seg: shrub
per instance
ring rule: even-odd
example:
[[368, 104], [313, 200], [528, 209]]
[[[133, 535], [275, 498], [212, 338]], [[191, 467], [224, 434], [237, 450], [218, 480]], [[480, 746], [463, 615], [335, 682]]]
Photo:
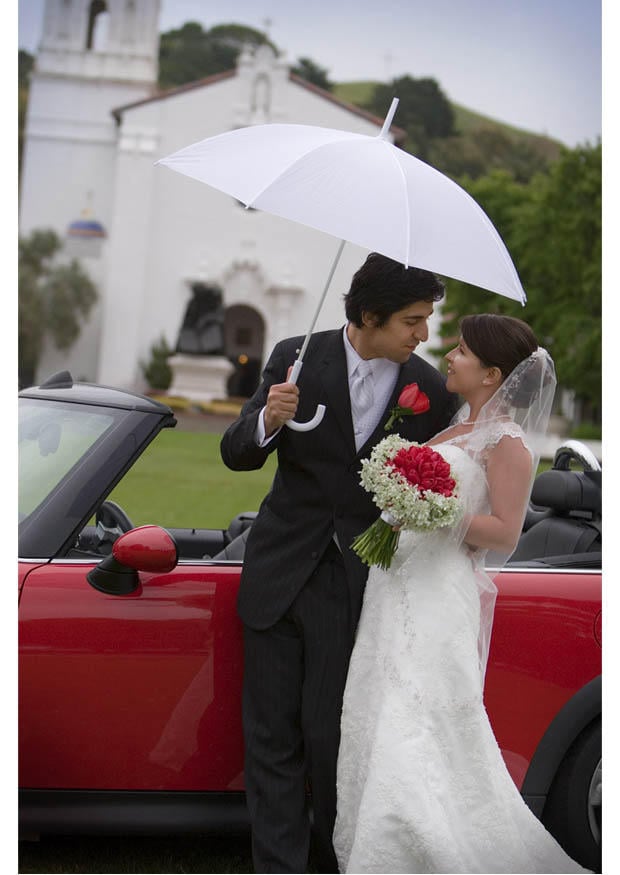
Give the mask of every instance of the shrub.
[[602, 440], [602, 426], [594, 423], [583, 422], [572, 429], [571, 433], [571, 437], [575, 439], [588, 440]]
[[151, 389], [162, 390], [166, 390], [171, 386], [173, 374], [167, 359], [172, 355], [173, 351], [169, 346], [163, 334], [157, 342], [153, 343], [150, 349], [150, 359], [147, 361], [141, 361], [140, 366], [144, 376]]

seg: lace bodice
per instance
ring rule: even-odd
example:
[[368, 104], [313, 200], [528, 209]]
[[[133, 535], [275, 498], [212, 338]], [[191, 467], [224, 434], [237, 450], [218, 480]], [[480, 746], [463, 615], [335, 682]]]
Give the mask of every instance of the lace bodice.
[[519, 439], [533, 457], [533, 450], [528, 444], [524, 433], [519, 425], [508, 419], [497, 419], [469, 431], [459, 431], [460, 426], [451, 426], [434, 439], [439, 443], [433, 443], [433, 449], [443, 453], [441, 448], [450, 445], [463, 449], [470, 457], [476, 460], [485, 473], [491, 452], [504, 437]]
[[[447, 552], [461, 552], [466, 518], [474, 514], [488, 513], [488, 493], [485, 473], [480, 464], [454, 441], [448, 441], [432, 447], [443, 456], [450, 465], [452, 475], [457, 481], [458, 496], [463, 507], [463, 522], [455, 527], [447, 527], [428, 532], [413, 531], [404, 529], [400, 534], [398, 549], [392, 561], [392, 572], [398, 578], [402, 572], [402, 568], [413, 552], [423, 552], [423, 557], [419, 560], [429, 564]], [[371, 578], [375, 573], [375, 569], [371, 569]], [[480, 552], [479, 559], [484, 555]]]

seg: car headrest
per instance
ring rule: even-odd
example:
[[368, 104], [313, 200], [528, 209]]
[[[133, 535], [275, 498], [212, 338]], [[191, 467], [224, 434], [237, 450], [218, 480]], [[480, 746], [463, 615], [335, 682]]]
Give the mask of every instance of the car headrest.
[[233, 518], [226, 531], [226, 537], [229, 542], [233, 540], [252, 525], [257, 515], [257, 512], [243, 512]]
[[534, 481], [531, 498], [532, 503], [538, 507], [547, 507], [561, 513], [567, 513], [571, 511], [587, 511], [595, 513], [601, 513], [601, 492], [600, 477], [590, 476], [599, 472], [581, 472], [552, 469], [542, 472]]

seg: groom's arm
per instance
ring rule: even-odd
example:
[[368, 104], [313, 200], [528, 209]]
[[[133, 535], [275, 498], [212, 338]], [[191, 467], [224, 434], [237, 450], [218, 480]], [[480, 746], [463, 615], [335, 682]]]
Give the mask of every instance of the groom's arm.
[[275, 347], [265, 367], [261, 384], [253, 396], [244, 404], [239, 417], [225, 432], [220, 444], [220, 451], [224, 463], [233, 470], [254, 470], [262, 467], [269, 454], [278, 447], [279, 431], [287, 420], [294, 417], [297, 407], [299, 392], [298, 387], [286, 381], [291, 363], [286, 361], [286, 351], [282, 343]]

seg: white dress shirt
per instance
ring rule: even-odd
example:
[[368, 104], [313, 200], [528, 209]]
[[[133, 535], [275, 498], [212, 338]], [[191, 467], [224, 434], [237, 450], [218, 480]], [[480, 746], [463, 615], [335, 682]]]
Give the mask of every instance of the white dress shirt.
[[[370, 375], [373, 387], [374, 403], [363, 415], [357, 418], [352, 409], [352, 415], [356, 448], [358, 451], [375, 429], [388, 402], [397, 380], [400, 366], [396, 363], [384, 358], [376, 358], [367, 361], [371, 369]], [[346, 325], [343, 334], [349, 384], [350, 389], [358, 363], [362, 360], [348, 339]]]

